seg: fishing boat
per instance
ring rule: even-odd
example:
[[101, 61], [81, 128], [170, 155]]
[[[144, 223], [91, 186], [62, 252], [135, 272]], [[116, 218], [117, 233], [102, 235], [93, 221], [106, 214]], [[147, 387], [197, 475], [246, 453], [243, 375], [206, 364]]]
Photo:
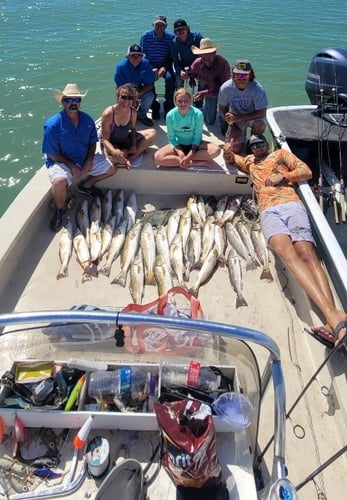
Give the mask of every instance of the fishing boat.
[[330, 272], [342, 296], [346, 297], [346, 267], [340, 276], [335, 267], [341, 265], [345, 267], [347, 243], [346, 229], [347, 197], [345, 189], [347, 177], [347, 50], [340, 48], [324, 48], [316, 53], [311, 60], [306, 79], [305, 88], [310, 101], [308, 105], [283, 106], [269, 109], [267, 115], [269, 127], [274, 138], [275, 145], [291, 151], [308, 164], [313, 172], [313, 178], [309, 185], [305, 183], [299, 186], [299, 191], [310, 212], [311, 220], [317, 235], [318, 244], [320, 245]]
[[[139, 299], [135, 300], [128, 278], [124, 287], [117, 282], [121, 269], [120, 257], [113, 260], [109, 274], [100, 272], [101, 262], [82, 269], [73, 252], [62, 273], [58, 250], [64, 233], [53, 234], [48, 227], [52, 213], [50, 189], [46, 169], [42, 166], [1, 218], [0, 278], [1, 370], [0, 407], [0, 498], [12, 499], [65, 497], [79, 499], [144, 498], [154, 499], [196, 498], [265, 499], [288, 498], [343, 498], [346, 482], [344, 448], [346, 442], [345, 355], [341, 350], [327, 350], [303, 330], [322, 323], [318, 312], [275, 255], [268, 255], [266, 279], [261, 279], [265, 265], [250, 265], [246, 258], [236, 259], [242, 274], [242, 289], [232, 286], [227, 259], [220, 255], [208, 280], [198, 282], [202, 268], [192, 268], [184, 283], [172, 276], [173, 291], [146, 284]], [[135, 226], [137, 220], [163, 225], [176, 209], [183, 215], [193, 194], [203, 199], [229, 197], [250, 198], [252, 190], [247, 176], [224, 163], [222, 152], [211, 169], [156, 168], [152, 152], [166, 142], [165, 122], [157, 122], [157, 143], [143, 157], [139, 168], [120, 169], [114, 177], [99, 184], [105, 196], [111, 189], [114, 201], [122, 191], [125, 200], [136, 197]], [[188, 466], [193, 457], [185, 450], [169, 446], [166, 438], [174, 426], [164, 429], [160, 409], [181, 407], [184, 401], [185, 421], [202, 419], [197, 437], [208, 428], [205, 441], [211, 443], [213, 454], [204, 446], [196, 451], [201, 460], [195, 474], [205, 473], [200, 483]], [[128, 374], [127, 390], [120, 383], [108, 399], [98, 386], [96, 393], [90, 387], [108, 374]], [[249, 203], [232, 214], [249, 228], [257, 221]], [[76, 192], [75, 203], [69, 205], [66, 223], [75, 224], [84, 196]], [[216, 125], [204, 130], [204, 138], [222, 144]], [[187, 489], [186, 472], [199, 485], [206, 483], [210, 489]], [[337, 305], [346, 306], [345, 299], [331, 282]], [[214, 384], [200, 385], [203, 372], [214, 378]], [[196, 378], [186, 380], [193, 369]], [[223, 255], [229, 255], [230, 242]]]

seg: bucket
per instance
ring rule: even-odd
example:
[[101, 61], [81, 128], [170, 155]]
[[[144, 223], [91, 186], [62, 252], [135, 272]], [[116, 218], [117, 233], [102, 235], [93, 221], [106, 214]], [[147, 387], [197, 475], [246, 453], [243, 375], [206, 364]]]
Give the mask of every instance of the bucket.
[[96, 478], [102, 476], [105, 472], [108, 467], [109, 463], [110, 455], [110, 448], [109, 443], [107, 439], [101, 436], [96, 436], [89, 442], [86, 450], [87, 466], [89, 472], [92, 476]]

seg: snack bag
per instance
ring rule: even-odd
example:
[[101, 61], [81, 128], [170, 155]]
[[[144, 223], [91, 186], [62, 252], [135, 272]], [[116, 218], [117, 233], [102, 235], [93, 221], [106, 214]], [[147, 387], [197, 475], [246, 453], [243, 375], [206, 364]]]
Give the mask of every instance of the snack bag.
[[210, 406], [195, 400], [184, 400], [160, 403], [160, 402], [153, 403], [163, 441], [163, 454], [160, 461], [176, 486], [203, 488], [223, 484], [224, 482], [221, 469], [217, 459], [216, 437], [212, 413]]

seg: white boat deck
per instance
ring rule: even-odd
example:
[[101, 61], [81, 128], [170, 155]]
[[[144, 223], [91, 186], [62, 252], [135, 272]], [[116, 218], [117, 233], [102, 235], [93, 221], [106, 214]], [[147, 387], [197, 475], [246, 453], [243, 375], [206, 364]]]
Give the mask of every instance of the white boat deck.
[[[0, 228], [2, 243], [0, 250], [0, 312], [63, 309], [82, 304], [90, 304], [96, 306], [123, 307], [132, 301], [129, 290], [110, 283], [119, 271], [119, 258], [113, 265], [110, 277], [102, 275], [82, 284], [82, 270], [72, 254], [67, 279], [56, 279], [59, 264], [58, 249], [60, 234], [51, 233], [47, 224], [51, 215], [49, 185], [45, 169], [41, 169], [1, 219]], [[236, 295], [230, 286], [227, 267], [219, 267], [209, 283], [200, 288], [199, 297], [207, 318], [215, 321], [244, 326], [265, 332], [280, 345], [287, 393], [288, 410], [327, 354], [326, 349], [304, 333], [304, 328], [321, 324], [322, 319], [303, 292], [293, 281], [280, 262], [272, 254], [270, 266], [274, 282], [259, 280], [261, 269], [248, 271], [243, 267], [244, 294], [249, 306], [235, 309]], [[338, 352], [316, 379], [287, 422], [287, 462], [290, 480], [296, 485], [343, 446], [347, 441], [347, 412], [343, 403], [346, 399], [346, 357]], [[226, 169], [221, 156], [217, 159], [215, 171], [182, 171], [178, 169], [158, 169], [151, 163], [153, 149], [144, 156], [142, 167], [129, 171], [121, 170], [111, 179], [102, 183], [101, 188], [122, 189], [127, 193], [135, 191], [140, 211], [150, 204], [158, 208], [183, 207], [190, 194], [215, 195], [249, 193], [250, 187], [243, 174]], [[316, 478], [316, 482], [328, 499], [344, 497], [347, 483], [346, 458], [342, 458]], [[8, 369], [14, 359], [30, 357], [34, 354], [22, 344], [12, 345], [10, 353], [5, 337], [1, 343], [0, 361], [2, 370]], [[267, 394], [270, 403], [260, 417], [260, 443], [264, 447], [273, 433], [268, 425], [272, 409], [271, 394]], [[306, 500], [317, 499], [315, 484], [310, 483], [300, 492], [299, 497]], [[146, 285], [143, 304], [157, 298], [157, 287]], [[171, 498], [169, 486], [149, 498]], [[165, 141], [165, 126], [156, 127], [160, 132], [159, 145]], [[89, 479], [84, 491], [88, 498], [94, 493]], [[248, 474], [240, 467], [231, 471], [240, 477]], [[198, 271], [193, 271], [188, 286], [192, 285]], [[216, 136], [210, 135], [208, 139], [223, 142]], [[304, 436], [295, 435], [299, 425]], [[239, 491], [235, 498], [245, 498]], [[80, 491], [74, 498], [82, 499]]]

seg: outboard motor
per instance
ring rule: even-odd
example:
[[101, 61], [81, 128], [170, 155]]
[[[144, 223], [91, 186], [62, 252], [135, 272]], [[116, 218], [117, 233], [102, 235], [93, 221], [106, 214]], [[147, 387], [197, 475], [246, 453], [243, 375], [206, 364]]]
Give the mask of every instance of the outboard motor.
[[330, 102], [330, 103], [347, 105], [347, 50], [339, 48], [328, 48], [320, 51], [312, 58], [308, 72], [305, 85], [305, 89], [312, 105], [317, 105]]

